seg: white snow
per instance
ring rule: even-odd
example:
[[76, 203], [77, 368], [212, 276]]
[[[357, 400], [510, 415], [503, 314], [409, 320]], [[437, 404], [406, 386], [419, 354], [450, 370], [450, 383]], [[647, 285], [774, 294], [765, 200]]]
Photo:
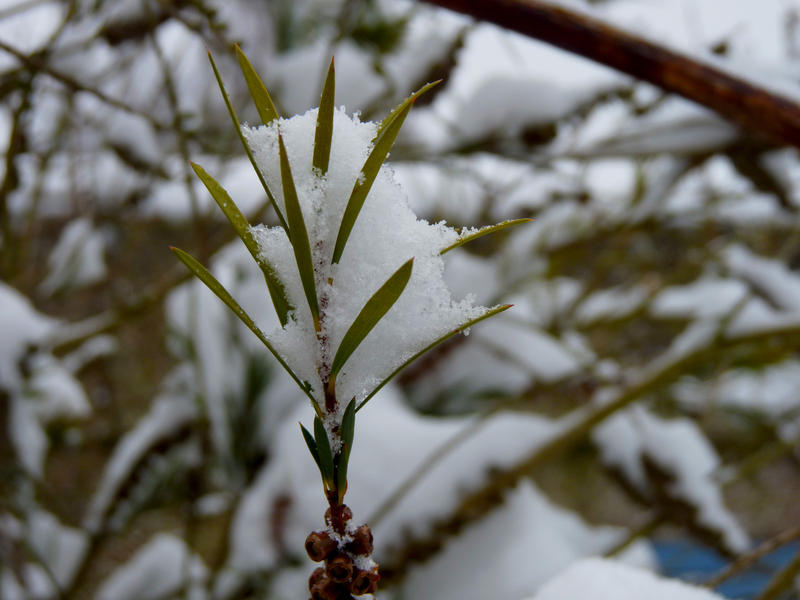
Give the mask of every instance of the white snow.
[[623, 564], [617, 561], [595, 558], [588, 558], [575, 563], [551, 579], [536, 593], [525, 600], [620, 600], [711, 600], [722, 600], [722, 597], [706, 589], [694, 586], [672, 579], [666, 579], [647, 571]]
[[647, 287], [642, 285], [617, 287], [595, 291], [579, 304], [575, 312], [575, 317], [578, 325], [585, 326], [598, 322], [625, 318], [637, 310], [645, 303], [649, 296], [649, 291]]
[[26, 351], [27, 347], [41, 341], [55, 330], [57, 323], [55, 319], [38, 313], [24, 296], [4, 283], [0, 281], [0, 330], [3, 336], [3, 342], [0, 346], [0, 385], [8, 391], [12, 390], [21, 382], [17, 363]]
[[650, 313], [655, 316], [663, 318], [698, 318], [721, 317], [730, 313], [748, 294], [747, 286], [737, 279], [722, 279], [714, 277], [703, 277], [689, 284], [681, 286], [671, 286], [660, 291], [653, 299], [649, 306]]
[[[101, 530], [108, 512], [112, 506], [120, 487], [151, 446], [163, 438], [176, 431], [193, 419], [197, 410], [192, 398], [185, 395], [178, 395], [167, 390], [155, 400], [149, 412], [129, 431], [123, 436], [115, 447], [112, 455], [106, 464], [103, 475], [93, 496], [84, 521], [84, 529], [93, 533]], [[180, 379], [179, 372], [174, 378]]]
[[771, 303], [781, 310], [800, 312], [800, 273], [793, 272], [782, 263], [776, 260], [758, 256], [742, 245], [737, 244], [727, 248], [723, 255], [728, 268], [736, 275], [743, 278], [748, 282]]
[[88, 540], [84, 531], [62, 525], [52, 514], [35, 508], [30, 514], [28, 523], [29, 531], [28, 539], [37, 558], [44, 563], [58, 585], [60, 589], [66, 589], [71, 583], [78, 568], [83, 561], [88, 547]]
[[[438, 600], [516, 600], [530, 595], [548, 579], [579, 558], [603, 552], [620, 539], [622, 529], [610, 527], [594, 527], [587, 524], [578, 516], [554, 505], [526, 479], [507, 495], [504, 503], [479, 521], [471, 525], [457, 537], [447, 542], [443, 550], [431, 560], [411, 570], [402, 587], [404, 598], [434, 598]], [[653, 557], [645, 543], [637, 543], [622, 556], [622, 560], [641, 566], [653, 566]], [[580, 598], [596, 598], [590, 594]]]
[[713, 448], [695, 422], [684, 418], [665, 420], [651, 413], [641, 406], [635, 406], [612, 417], [593, 430], [592, 438], [599, 447], [604, 462], [620, 470], [627, 480], [647, 497], [652, 489], [643, 462], [646, 457], [675, 478], [668, 486], [668, 494], [696, 508], [698, 522], [719, 534], [728, 548], [735, 553], [744, 552], [749, 544], [747, 535], [732, 513], [725, 506], [714, 472], [719, 467], [719, 460]]
[[400, 297], [344, 365], [336, 382], [336, 394], [342, 401], [353, 397], [362, 400], [402, 363], [442, 335], [485, 313], [486, 309], [473, 306], [469, 298], [454, 303], [441, 275], [445, 266], [438, 252], [456, 239], [459, 233], [441, 223], [433, 225], [417, 219], [407, 204], [404, 191], [394, 182], [390, 168], [382, 167], [358, 216], [339, 263], [331, 266], [331, 256], [346, 204], [371, 147], [370, 140], [375, 136], [377, 123], [360, 123], [337, 108], [334, 115], [334, 129], [329, 171], [320, 178], [310, 169], [317, 110], [254, 129], [242, 129], [281, 210], [285, 210], [278, 156], [278, 132], [283, 136], [312, 249], [318, 297], [326, 298], [320, 342], [316, 336], [290, 244], [282, 228], [253, 227], [265, 258], [272, 262], [286, 286], [289, 299], [296, 308], [294, 321], [268, 335], [299, 379], [310, 382], [318, 400], [322, 403], [321, 365], [328, 364], [354, 319], [374, 292], [407, 260], [414, 257], [411, 279]]
[[208, 596], [202, 587], [207, 577], [207, 569], [200, 558], [190, 552], [184, 541], [171, 534], [162, 534], [155, 536], [136, 552], [133, 558], [113, 572], [101, 585], [95, 597], [99, 600], [157, 600], [174, 595], [183, 590], [186, 598], [193, 600], [202, 600]]

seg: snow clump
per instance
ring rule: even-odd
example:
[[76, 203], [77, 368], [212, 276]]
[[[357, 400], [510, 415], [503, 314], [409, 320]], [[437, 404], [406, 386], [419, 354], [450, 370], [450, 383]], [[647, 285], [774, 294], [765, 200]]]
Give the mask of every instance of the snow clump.
[[369, 155], [379, 126], [347, 115], [342, 109], [335, 109], [329, 169], [324, 175], [312, 167], [317, 108], [300, 115], [276, 120], [264, 127], [243, 127], [243, 133], [280, 210], [285, 213], [279, 156], [279, 133], [284, 141], [310, 242], [322, 323], [320, 335], [316, 333], [289, 239], [282, 227], [253, 226], [252, 230], [264, 258], [272, 264], [286, 288], [289, 301], [295, 308], [293, 319], [267, 336], [300, 379], [309, 383], [316, 399], [324, 406], [320, 367], [333, 357], [346, 332], [369, 298], [409, 259], [414, 258], [411, 278], [397, 301], [346, 362], [335, 381], [340, 410], [353, 396], [360, 402], [409, 359], [445, 335], [486, 314], [489, 309], [475, 306], [472, 296], [455, 302], [443, 279], [444, 264], [439, 252], [459, 239], [459, 232], [443, 223], [431, 224], [416, 217], [408, 203], [406, 192], [396, 181], [392, 169], [382, 165], [355, 223], [339, 262], [333, 265], [332, 256], [343, 213], [355, 183], [365, 176], [361, 168]]

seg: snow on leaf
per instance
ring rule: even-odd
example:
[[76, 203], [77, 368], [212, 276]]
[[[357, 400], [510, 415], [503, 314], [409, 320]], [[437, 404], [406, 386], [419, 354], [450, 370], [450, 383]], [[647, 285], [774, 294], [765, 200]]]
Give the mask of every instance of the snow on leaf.
[[[302, 381], [308, 381], [319, 404], [323, 404], [322, 378], [330, 372], [320, 367], [332, 364], [340, 347], [352, 353], [336, 360], [336, 394], [339, 399], [336, 418], [340, 420], [345, 402], [356, 396], [357, 406], [405, 364], [441, 340], [500, 310], [474, 306], [470, 297], [456, 303], [443, 278], [444, 264], [439, 251], [458, 240], [458, 232], [442, 223], [430, 224], [417, 218], [409, 207], [405, 191], [395, 183], [391, 169], [381, 165], [402, 118], [394, 119], [373, 147], [377, 124], [360, 122], [336, 108], [333, 115], [333, 139], [328, 170], [324, 177], [312, 166], [317, 110], [257, 128], [243, 127], [243, 133], [270, 188], [283, 191], [275, 200], [293, 213], [292, 220], [303, 219], [314, 273], [313, 282], [307, 272], [308, 255], [301, 262], [305, 268], [298, 273], [293, 225], [289, 238], [276, 227], [257, 226], [252, 229], [264, 254], [274, 260], [275, 269], [286, 286], [288, 299], [298, 308], [296, 321], [268, 335], [276, 350]], [[413, 257], [415, 265], [404, 289], [387, 313], [351, 348], [342, 344], [347, 333], [376, 290]], [[352, 205], [353, 190], [369, 191], [369, 201], [361, 203], [357, 221], [353, 218], [345, 252], [340, 262], [332, 261], [344, 216]], [[319, 305], [319, 328], [312, 311], [302, 305], [313, 305], [310, 290], [313, 283]], [[294, 193], [282, 174], [291, 171]], [[365, 160], [371, 172], [365, 173]], [[364, 182], [357, 183], [363, 172]]]

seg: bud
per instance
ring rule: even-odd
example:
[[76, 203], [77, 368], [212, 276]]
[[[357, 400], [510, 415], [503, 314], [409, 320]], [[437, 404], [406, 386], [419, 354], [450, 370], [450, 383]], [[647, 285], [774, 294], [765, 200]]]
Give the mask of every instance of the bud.
[[344, 548], [353, 555], [371, 555], [373, 550], [373, 535], [368, 525], [364, 524], [358, 528], [352, 536], [354, 538]]
[[344, 554], [340, 554], [328, 560], [326, 564], [326, 571], [331, 580], [339, 583], [349, 581], [353, 573], [354, 568], [353, 561], [350, 557]]
[[321, 567], [317, 567], [311, 575], [309, 579], [309, 589], [313, 587], [313, 586], [321, 581], [327, 580], [326, 579], [325, 569]]
[[360, 595], [372, 593], [376, 591], [380, 577], [377, 566], [368, 571], [356, 570], [350, 585], [350, 592], [355, 595]]
[[312, 561], [319, 562], [325, 559], [339, 548], [335, 542], [326, 531], [316, 531], [309, 534], [305, 543], [305, 548], [308, 555]]

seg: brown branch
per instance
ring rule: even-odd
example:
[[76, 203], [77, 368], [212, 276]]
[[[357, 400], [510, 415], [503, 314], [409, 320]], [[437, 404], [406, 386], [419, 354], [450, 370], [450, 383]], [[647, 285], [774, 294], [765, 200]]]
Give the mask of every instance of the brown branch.
[[771, 553], [781, 546], [800, 538], [800, 527], [795, 527], [781, 533], [760, 545], [750, 552], [741, 556], [710, 579], [703, 584], [707, 587], [712, 588], [717, 587], [729, 579], [741, 573], [749, 568], [765, 556]]
[[34, 73], [44, 73], [60, 83], [72, 92], [83, 92], [91, 95], [108, 105], [123, 111], [143, 118], [160, 131], [171, 131], [171, 126], [161, 122], [144, 111], [133, 107], [120, 100], [106, 94], [100, 90], [84, 84], [66, 74], [55, 69], [37, 55], [27, 55], [16, 48], [0, 40], [0, 49], [16, 58], [27, 69]]
[[537, 39], [605, 65], [705, 106], [750, 132], [762, 135], [776, 142], [800, 147], [800, 105], [773, 92], [764, 89], [711, 65], [699, 61], [571, 10], [535, 0], [422, 0], [493, 23]]

